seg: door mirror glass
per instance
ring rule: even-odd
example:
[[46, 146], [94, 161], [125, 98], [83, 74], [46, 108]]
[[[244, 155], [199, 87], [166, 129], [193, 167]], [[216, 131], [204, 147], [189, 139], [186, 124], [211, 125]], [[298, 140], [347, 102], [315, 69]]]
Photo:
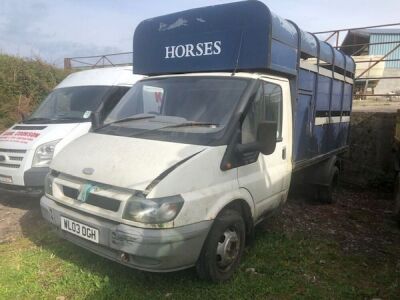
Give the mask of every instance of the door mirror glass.
[[275, 151], [277, 139], [276, 137], [277, 129], [277, 122], [271, 121], [264, 121], [259, 123], [257, 130], [257, 138], [258, 150], [264, 155], [269, 155], [273, 153]]

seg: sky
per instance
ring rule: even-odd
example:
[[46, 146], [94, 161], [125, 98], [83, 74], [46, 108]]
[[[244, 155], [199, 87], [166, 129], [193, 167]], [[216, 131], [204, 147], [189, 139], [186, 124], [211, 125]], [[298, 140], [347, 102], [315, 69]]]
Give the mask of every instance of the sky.
[[[69, 57], [95, 55], [132, 51], [132, 40], [135, 27], [141, 20], [152, 17], [192, 8], [231, 2], [233, 0], [0, 0], [0, 53], [8, 54], [31, 58], [40, 58], [52, 64], [62, 65], [64, 57]], [[378, 1], [356, 0], [262, 0], [274, 12], [284, 18], [294, 21], [304, 30], [312, 32], [353, 27], [358, 27], [391, 23], [400, 23], [400, 0], [382, 0]]]

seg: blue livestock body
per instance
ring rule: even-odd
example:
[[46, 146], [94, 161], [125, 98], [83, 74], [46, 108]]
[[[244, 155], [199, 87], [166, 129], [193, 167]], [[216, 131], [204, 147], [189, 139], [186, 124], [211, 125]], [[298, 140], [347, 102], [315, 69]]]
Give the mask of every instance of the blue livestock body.
[[232, 72], [241, 71], [274, 74], [287, 77], [291, 84], [293, 113], [293, 159], [296, 167], [300, 167], [315, 158], [339, 152], [347, 147], [352, 97], [352, 90], [355, 67], [353, 59], [327, 43], [319, 40], [313, 34], [302, 31], [295, 23], [281, 18], [272, 13], [264, 3], [257, 1], [244, 1], [189, 10], [146, 20], [139, 24], [134, 34], [133, 52], [134, 72], [139, 74], [154, 75], [199, 72]]

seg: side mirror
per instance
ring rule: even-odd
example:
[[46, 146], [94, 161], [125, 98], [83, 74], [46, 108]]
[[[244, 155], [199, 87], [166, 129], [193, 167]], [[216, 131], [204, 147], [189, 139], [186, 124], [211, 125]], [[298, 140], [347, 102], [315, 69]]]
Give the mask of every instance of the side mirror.
[[259, 143], [260, 147], [260, 152], [265, 155], [268, 155], [272, 154], [275, 150], [276, 146], [277, 126], [277, 122], [265, 121], [264, 121], [259, 124], [257, 131], [257, 143]]
[[241, 144], [237, 145], [237, 150], [242, 153], [246, 153], [259, 151], [264, 155], [268, 155], [272, 154], [275, 150], [276, 146], [277, 122], [265, 121], [259, 123], [257, 130], [257, 141], [253, 143], [245, 144]]
[[92, 129], [96, 129], [100, 127], [102, 124], [100, 112], [96, 111], [91, 113], [91, 117]]

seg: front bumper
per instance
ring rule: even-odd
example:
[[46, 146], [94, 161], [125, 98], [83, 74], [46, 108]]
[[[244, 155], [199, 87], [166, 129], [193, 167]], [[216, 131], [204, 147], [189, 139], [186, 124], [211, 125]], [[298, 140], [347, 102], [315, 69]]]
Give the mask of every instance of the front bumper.
[[[0, 191], [8, 194], [15, 195], [27, 196], [36, 197], [42, 196], [44, 191], [44, 181], [46, 176], [49, 171], [48, 167], [43, 168], [33, 168], [26, 170], [23, 174], [24, 181], [24, 185], [10, 184], [0, 183]], [[3, 169], [0, 174], [4, 175], [8, 175], [14, 180], [23, 173], [15, 175], [17, 174], [10, 173], [10, 175], [6, 172]]]
[[[169, 229], [147, 229], [139, 228], [102, 219], [76, 211], [59, 204], [45, 196], [41, 197], [41, 208], [43, 217], [49, 222], [56, 227], [59, 235], [68, 240], [99, 255], [136, 269], [154, 272], [167, 272], [179, 270], [194, 266], [200, 254], [201, 249], [213, 222], [211, 221], [206, 221], [181, 227]], [[95, 228], [99, 230], [99, 244], [85, 240], [60, 229], [61, 220], [61, 216], [63, 216]], [[121, 259], [123, 253], [125, 259]]]

